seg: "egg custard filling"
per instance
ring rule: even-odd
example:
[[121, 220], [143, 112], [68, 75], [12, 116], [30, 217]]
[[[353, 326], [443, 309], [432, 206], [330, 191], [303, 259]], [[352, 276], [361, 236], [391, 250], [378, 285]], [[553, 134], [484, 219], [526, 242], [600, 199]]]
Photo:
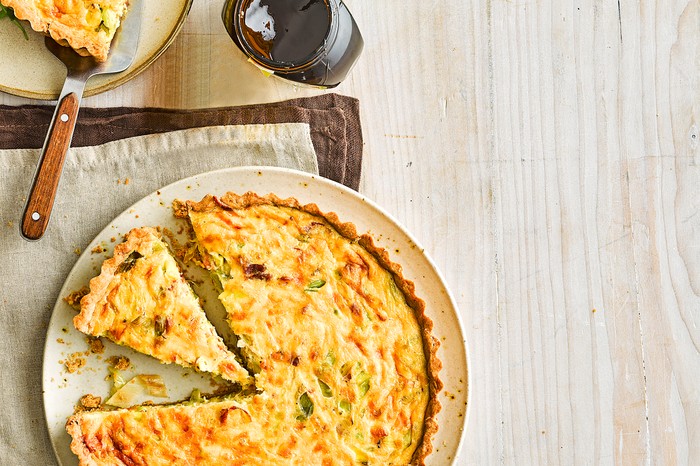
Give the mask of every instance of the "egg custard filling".
[[198, 263], [213, 273], [230, 327], [237, 336], [243, 365], [253, 374], [255, 389], [225, 398], [160, 406], [142, 406], [126, 409], [77, 413], [68, 420], [67, 429], [73, 438], [71, 446], [83, 465], [120, 464], [186, 464], [209, 465], [227, 464], [390, 465], [422, 464], [432, 450], [431, 439], [437, 429], [436, 414], [441, 408], [436, 396], [442, 386], [438, 376], [441, 364], [436, 356], [437, 340], [431, 335], [432, 323], [424, 313], [424, 302], [415, 296], [412, 283], [403, 278], [400, 267], [366, 235], [359, 236], [351, 223], [341, 223], [334, 214], [323, 214], [316, 205], [301, 205], [295, 200], [248, 193], [242, 196], [230, 193], [219, 199], [209, 195], [201, 201], [177, 203], [176, 214], [188, 220], [196, 238]]
[[128, 7], [128, 0], [0, 0], [0, 4], [13, 9], [15, 15], [18, 19], [27, 20], [35, 31], [44, 33], [63, 45], [69, 46], [82, 55], [93, 55], [96, 60], [101, 62], [107, 59], [111, 43], [125, 13]]

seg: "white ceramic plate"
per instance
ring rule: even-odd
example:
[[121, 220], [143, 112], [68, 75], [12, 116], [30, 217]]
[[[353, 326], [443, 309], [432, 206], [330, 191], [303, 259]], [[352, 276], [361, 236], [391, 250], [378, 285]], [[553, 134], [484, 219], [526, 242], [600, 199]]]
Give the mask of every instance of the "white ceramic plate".
[[[65, 66], [44, 47], [44, 35], [32, 30], [28, 22], [22, 21], [30, 40], [25, 39], [21, 31], [6, 18], [0, 21], [0, 60], [3, 64], [0, 68], [0, 90], [15, 95], [36, 99], [51, 100], [57, 98], [62, 88], [66, 73]], [[91, 96], [117, 87], [140, 73], [165, 51], [179, 31], [185, 20], [193, 0], [160, 0], [143, 2], [143, 19], [139, 47], [132, 67], [121, 73], [97, 76], [89, 79], [84, 95]]]
[[[369, 232], [381, 246], [389, 251], [392, 260], [402, 265], [405, 277], [415, 282], [417, 295], [426, 301], [428, 314], [434, 321], [434, 333], [442, 342], [438, 355], [444, 366], [440, 374], [445, 386], [440, 395], [443, 408], [438, 417], [439, 430], [433, 442], [435, 450], [429, 457], [429, 464], [444, 465], [454, 462], [460, 444], [466, 419], [467, 399], [467, 354], [458, 312], [455, 303], [436, 268], [410, 234], [379, 207], [356, 192], [336, 183], [320, 177], [286, 169], [263, 167], [240, 167], [210, 172], [176, 182], [144, 198], [119, 216], [101, 232], [85, 250], [68, 276], [55, 306], [48, 330], [43, 363], [43, 382], [45, 413], [51, 440], [59, 463], [65, 466], [78, 464], [69, 447], [70, 439], [63, 426], [81, 396], [87, 393], [107, 397], [111, 386], [105, 379], [108, 373], [105, 359], [112, 355], [126, 355], [135, 367], [124, 376], [140, 373], [161, 374], [164, 378], [172, 401], [187, 398], [195, 386], [205, 393], [211, 389], [210, 377], [171, 365], [162, 365], [154, 359], [116, 345], [104, 338], [105, 354], [85, 356], [87, 364], [79, 372], [67, 373], [63, 362], [70, 354], [87, 350], [86, 337], [72, 326], [72, 318], [77, 313], [60, 298], [84, 286], [98, 273], [101, 262], [110, 255], [114, 244], [111, 240], [135, 227], [147, 225], [167, 227], [176, 232], [182, 224], [173, 217], [170, 206], [175, 198], [198, 200], [208, 193], [220, 195], [228, 191], [241, 193], [249, 191], [265, 194], [272, 192], [282, 197], [296, 197], [302, 203], [316, 203], [323, 212], [335, 211], [341, 220], [354, 222], [360, 232]], [[224, 337], [223, 312], [207, 278], [195, 290], [204, 300], [207, 313]], [[97, 246], [106, 246], [108, 251], [104, 253], [90, 252]], [[188, 274], [194, 276], [198, 271], [188, 269]], [[156, 402], [163, 402], [169, 399], [152, 399]]]

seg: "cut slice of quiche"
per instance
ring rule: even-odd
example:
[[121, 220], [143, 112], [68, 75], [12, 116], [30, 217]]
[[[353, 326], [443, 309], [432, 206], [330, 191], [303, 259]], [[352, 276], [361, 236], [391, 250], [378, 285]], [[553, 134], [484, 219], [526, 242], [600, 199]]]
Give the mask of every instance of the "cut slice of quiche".
[[255, 373], [255, 393], [232, 400], [164, 406], [147, 406], [108, 412], [77, 413], [68, 420], [67, 429], [73, 439], [71, 446], [83, 465], [102, 464], [220, 464], [391, 465], [422, 464], [432, 449], [431, 440], [437, 429], [436, 415], [441, 410], [437, 395], [442, 386], [438, 376], [441, 364], [436, 355], [438, 341], [431, 335], [432, 323], [424, 313], [425, 303], [415, 296], [412, 282], [404, 279], [400, 268], [366, 235], [359, 236], [352, 224], [340, 222], [334, 214], [323, 214], [316, 205], [300, 205], [296, 200], [250, 194], [241, 196], [230, 193], [220, 199], [209, 195], [199, 202], [179, 203], [175, 213], [188, 219], [196, 236], [200, 263], [212, 271], [222, 290], [219, 298], [227, 311], [230, 327], [238, 337], [247, 366]]
[[90, 281], [90, 292], [80, 300], [81, 311], [74, 319], [74, 324], [77, 329], [92, 336], [105, 337], [115, 342], [156, 358], [165, 363], [174, 363], [219, 375], [227, 380], [245, 385], [250, 382], [249, 374], [238, 362], [234, 353], [230, 352], [201, 307], [198, 298], [182, 275], [175, 260], [155, 229], [149, 228], [138, 228], [130, 231], [125, 241], [115, 247], [114, 256], [103, 263], [101, 274]]
[[48, 35], [61, 44], [69, 46], [84, 56], [91, 55], [95, 57], [97, 61], [106, 61], [112, 40], [127, 9], [129, 0], [0, 0], [1, 5], [12, 8], [16, 17], [29, 22], [34, 30]]

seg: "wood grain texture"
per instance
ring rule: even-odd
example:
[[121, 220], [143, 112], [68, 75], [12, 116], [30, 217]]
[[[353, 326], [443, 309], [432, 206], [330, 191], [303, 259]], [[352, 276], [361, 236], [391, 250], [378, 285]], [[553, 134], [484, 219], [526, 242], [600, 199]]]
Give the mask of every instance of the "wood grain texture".
[[31, 240], [37, 240], [42, 237], [47, 228], [57, 191], [61, 175], [74, 130], [79, 108], [79, 97], [75, 93], [70, 93], [61, 99], [57, 106], [41, 156], [33, 184], [30, 191], [22, 220], [21, 230], [24, 237]]
[[[360, 98], [366, 150], [361, 191], [388, 210], [415, 235], [435, 261], [456, 296], [471, 352], [472, 401], [466, 439], [457, 464], [700, 464], [700, 129], [700, 5], [697, 0], [639, 1], [446, 0], [376, 3], [347, 1], [365, 37], [365, 51], [349, 79], [336, 90]], [[168, 51], [140, 77], [114, 91], [87, 99], [85, 105], [199, 107], [271, 101], [319, 93], [260, 75], [231, 44], [220, 21], [221, 1], [196, 1], [182, 34]], [[26, 103], [21, 99], [2, 95], [0, 103]], [[445, 409], [460, 409], [444, 398]]]

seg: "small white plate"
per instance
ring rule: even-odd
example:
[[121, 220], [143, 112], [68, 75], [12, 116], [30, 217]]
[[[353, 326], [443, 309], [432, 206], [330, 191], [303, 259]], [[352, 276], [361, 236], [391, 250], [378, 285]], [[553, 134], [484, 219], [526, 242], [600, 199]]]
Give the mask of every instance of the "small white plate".
[[[428, 458], [428, 464], [445, 465], [453, 462], [459, 449], [467, 416], [468, 384], [468, 358], [459, 315], [455, 303], [436, 267], [408, 232], [378, 206], [354, 191], [321, 177], [287, 169], [264, 167], [240, 167], [205, 173], [176, 182], [146, 197], [121, 214], [98, 235], [82, 254], [65, 281], [48, 327], [43, 366], [43, 382], [45, 413], [50, 437], [59, 462], [62, 466], [77, 465], [77, 459], [69, 449], [70, 439], [63, 426], [82, 395], [89, 393], [106, 398], [111, 384], [104, 379], [108, 373], [105, 359], [112, 355], [126, 355], [135, 366], [126, 376], [142, 373], [155, 373], [163, 376], [170, 395], [169, 399], [152, 399], [157, 403], [187, 398], [194, 387], [211, 391], [210, 378], [172, 365], [162, 365], [154, 359], [116, 345], [104, 338], [105, 354], [85, 356], [86, 365], [76, 373], [67, 373], [62, 362], [72, 353], [87, 351], [86, 337], [72, 326], [72, 319], [76, 313], [62, 298], [86, 285], [91, 277], [96, 276], [103, 260], [111, 254], [115, 241], [132, 228], [142, 226], [164, 226], [176, 233], [183, 224], [172, 216], [171, 203], [175, 198], [199, 200], [206, 194], [222, 195], [229, 190], [240, 193], [251, 191], [261, 194], [274, 193], [281, 197], [294, 197], [303, 203], [316, 203], [323, 212], [336, 212], [341, 220], [354, 222], [360, 232], [369, 232], [378, 244], [389, 251], [392, 260], [402, 265], [404, 276], [415, 282], [417, 295], [426, 301], [426, 312], [434, 322], [434, 334], [442, 341], [438, 355], [444, 366], [439, 376], [446, 386], [439, 396], [444, 409], [438, 414], [439, 430], [433, 441], [434, 451]], [[207, 313], [224, 337], [223, 312], [207, 278], [195, 290], [204, 300]], [[108, 247], [105, 253], [91, 252], [97, 246]], [[188, 274], [195, 275], [197, 270], [188, 270]]]
[[[57, 98], [63, 85], [66, 74], [65, 66], [44, 47], [44, 35], [32, 30], [28, 22], [21, 21], [29, 37], [27, 41], [17, 26], [6, 19], [1, 19], [0, 24], [0, 60], [4, 64], [0, 68], [0, 91], [31, 99], [52, 100]], [[112, 89], [131, 79], [143, 71], [165, 51], [174, 39], [185, 21], [193, 0], [160, 0], [143, 2], [143, 19], [138, 50], [133, 64], [125, 71], [121, 73], [95, 76], [89, 80], [83, 96], [87, 97]]]

